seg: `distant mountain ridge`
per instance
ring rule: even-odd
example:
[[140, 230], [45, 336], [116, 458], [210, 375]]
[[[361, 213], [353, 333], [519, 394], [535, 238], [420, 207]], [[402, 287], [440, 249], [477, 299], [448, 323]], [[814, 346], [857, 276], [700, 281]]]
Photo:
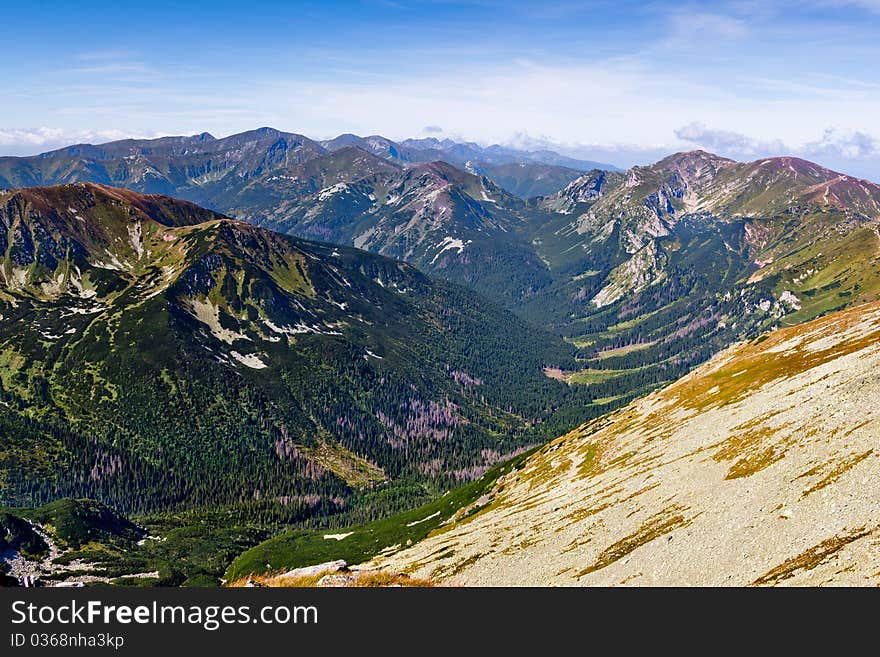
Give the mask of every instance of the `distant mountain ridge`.
[[581, 406], [573, 392], [543, 376], [542, 366], [571, 359], [571, 348], [467, 290], [431, 280], [407, 264], [347, 247], [304, 241], [247, 224], [184, 201], [105, 186], [78, 184], [0, 192], [0, 433], [5, 436], [0, 461], [0, 504], [35, 505], [63, 496], [97, 498], [124, 511], [141, 512], [202, 507], [234, 508], [299, 518], [332, 513], [355, 501], [359, 489], [372, 483], [398, 479], [455, 482], [469, 479], [506, 453], [538, 440], [536, 424], [557, 422], [550, 414]]
[[[113, 142], [98, 146], [79, 145], [28, 158], [0, 158], [0, 186], [12, 187], [91, 182], [180, 197], [265, 227], [316, 239], [350, 244], [411, 262], [426, 271], [511, 301], [546, 282], [546, 266], [536, 257], [525, 233], [518, 229], [526, 223], [526, 203], [494, 184], [489, 177], [461, 170], [443, 161], [408, 162], [391, 154], [397, 146], [381, 137], [365, 139], [343, 135], [327, 148], [301, 135], [263, 128], [221, 139], [207, 135]], [[499, 174], [514, 184], [534, 189], [543, 179], [561, 187], [578, 173], [567, 169], [561, 174], [549, 165], [537, 164], [509, 167]]]
[[[300, 162], [322, 154], [353, 146], [384, 159], [404, 164], [444, 161], [459, 167], [490, 176], [496, 166], [516, 164], [529, 168], [538, 164], [557, 176], [541, 188], [541, 193], [552, 193], [556, 178], [564, 179], [576, 172], [597, 168], [615, 170], [613, 165], [567, 157], [549, 150], [529, 151], [497, 145], [484, 147], [472, 142], [457, 142], [450, 139], [409, 139], [398, 143], [377, 135], [366, 137], [344, 134], [330, 140], [316, 141], [299, 134], [264, 127], [218, 139], [206, 132], [189, 136], [172, 136], [149, 139], [126, 139], [97, 145], [77, 144], [33, 156], [0, 156], [0, 186], [8, 188], [78, 182], [86, 174], [92, 176], [94, 182], [132, 187], [138, 182], [143, 193], [168, 193], [190, 180], [203, 184], [206, 180], [231, 170], [243, 177], [258, 175], [269, 168]], [[264, 147], [269, 157], [262, 159], [255, 152]]]
[[321, 145], [331, 151], [348, 146], [356, 146], [381, 157], [407, 162], [444, 161], [463, 169], [469, 163], [484, 165], [523, 164], [531, 163], [549, 165], [583, 171], [599, 169], [619, 171], [615, 165], [565, 156], [547, 149], [533, 151], [495, 144], [488, 146], [482, 146], [474, 142], [461, 142], [448, 138], [440, 139], [432, 137], [413, 139], [407, 139], [397, 142], [378, 135], [363, 137], [351, 134], [344, 134], [332, 139], [321, 141]]
[[346, 147], [355, 146], [382, 158], [403, 163], [415, 163], [435, 161], [443, 161], [477, 175], [484, 175], [510, 193], [523, 199], [551, 194], [577, 178], [582, 172], [594, 169], [619, 171], [614, 165], [568, 157], [548, 150], [531, 151], [498, 145], [493, 145], [485, 147], [473, 142], [460, 142], [447, 138], [441, 140], [433, 137], [394, 142], [378, 135], [363, 137], [345, 133], [333, 139], [320, 142], [327, 149], [333, 151]]
[[[413, 162], [418, 153], [467, 151], [470, 146], [432, 139], [396, 143], [383, 138], [344, 135], [323, 145], [296, 134], [262, 129], [218, 140], [206, 135], [65, 149], [34, 158], [0, 159], [0, 184], [41, 184], [47, 180], [95, 180], [142, 191], [160, 191], [196, 202], [260, 226], [307, 238], [346, 244], [406, 261], [431, 276], [463, 284], [500, 303], [529, 321], [564, 336], [578, 347], [578, 367], [551, 375], [615, 393], [596, 397], [603, 404], [618, 404], [659, 382], [673, 380], [737, 339], [880, 297], [880, 277], [874, 257], [880, 211], [880, 187], [793, 157], [772, 158], [742, 163], [701, 151], [674, 154], [650, 166], [638, 166], [624, 172], [587, 170], [554, 193], [523, 200], [484, 176], [445, 162]], [[512, 187], [533, 185], [541, 169], [555, 164], [493, 164], [496, 179], [509, 175]]]

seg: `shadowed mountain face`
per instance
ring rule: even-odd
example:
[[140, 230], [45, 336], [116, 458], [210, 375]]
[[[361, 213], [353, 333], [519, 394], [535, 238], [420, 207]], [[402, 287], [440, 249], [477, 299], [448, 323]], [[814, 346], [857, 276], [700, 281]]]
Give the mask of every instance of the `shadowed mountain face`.
[[[395, 143], [383, 138], [347, 135], [319, 144], [298, 135], [263, 129], [219, 140], [206, 135], [65, 149], [33, 158], [0, 158], [0, 184], [34, 184], [52, 180], [98, 180], [142, 190], [157, 188], [206, 205], [256, 225], [307, 238], [350, 245], [406, 261], [432, 276], [467, 285], [535, 324], [563, 335], [580, 348], [578, 366], [550, 374], [566, 381], [594, 386], [601, 407], [618, 404], [660, 382], [673, 380], [731, 342], [773, 327], [801, 321], [880, 296], [876, 255], [880, 192], [877, 186], [792, 157], [740, 163], [700, 151], [675, 154], [655, 164], [623, 172], [590, 170], [554, 194], [523, 201], [489, 179], [443, 162], [419, 162], [418, 152], [466, 153], [465, 145], [428, 139]], [[488, 164], [466, 160], [460, 165], [480, 174], [510, 175], [520, 187], [551, 165], [532, 162]]]
[[498, 481], [493, 491], [409, 550], [380, 560], [381, 566], [462, 585], [803, 585], [877, 585], [880, 579], [876, 546], [880, 531], [878, 508], [880, 393], [876, 372], [880, 362], [880, 303], [851, 308], [732, 347], [672, 385], [552, 441]]
[[[487, 177], [463, 171], [443, 162], [411, 162], [382, 151], [376, 144], [392, 144], [380, 138], [339, 138], [325, 147], [300, 135], [265, 128], [221, 139], [208, 135], [114, 142], [98, 146], [76, 146], [29, 158], [0, 158], [0, 186], [15, 187], [90, 182], [118, 186], [144, 193], [168, 194], [195, 202], [257, 225], [313, 239], [349, 244], [396, 258], [401, 258], [427, 272], [466, 285], [510, 303], [549, 281], [546, 265], [536, 256], [525, 229], [531, 214], [524, 201], [498, 187]], [[515, 186], [530, 185], [531, 171], [552, 179], [560, 173], [543, 165], [529, 165], [525, 174], [520, 170]], [[562, 185], [577, 175], [567, 169], [556, 179]]]
[[0, 493], [4, 503], [35, 503], [62, 496], [90, 496], [135, 511], [231, 505], [284, 507], [293, 519], [342, 508], [355, 489], [379, 480], [406, 478], [449, 483], [469, 479], [503, 455], [541, 439], [533, 426], [564, 405], [578, 405], [570, 390], [542, 375], [541, 367], [571, 361], [571, 349], [466, 290], [430, 280], [407, 264], [349, 248], [309, 242], [261, 229], [182, 201], [88, 183], [0, 192], [0, 341], [3, 451], [0, 455]]
[[[267, 206], [265, 215], [248, 219], [274, 229], [316, 239], [347, 244], [406, 261], [433, 275], [464, 284], [508, 305], [512, 305], [531, 291], [550, 283], [549, 270], [528, 239], [533, 212], [523, 201], [506, 193], [486, 178], [473, 175], [442, 162], [432, 162], [369, 176], [353, 181], [336, 177], [325, 179], [325, 186], [292, 202]], [[357, 149], [343, 149], [330, 156], [335, 160], [346, 157], [360, 161], [345, 171], [380, 168], [390, 166]], [[247, 210], [232, 208], [235, 214], [243, 216]]]

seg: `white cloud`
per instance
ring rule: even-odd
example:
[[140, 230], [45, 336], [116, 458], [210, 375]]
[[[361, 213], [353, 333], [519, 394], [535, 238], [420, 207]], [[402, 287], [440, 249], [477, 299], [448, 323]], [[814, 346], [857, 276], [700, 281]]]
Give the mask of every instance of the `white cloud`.
[[144, 135], [134, 135], [121, 130], [114, 129], [96, 130], [67, 130], [60, 128], [40, 127], [38, 128], [0, 128], [0, 145], [10, 147], [48, 147], [68, 145], [78, 143], [98, 143]]
[[649, 61], [632, 56], [577, 65], [545, 65], [522, 61], [500, 66], [368, 84], [321, 82], [256, 82], [249, 99], [272, 115], [263, 120], [293, 131], [318, 134], [349, 131], [361, 134], [381, 133], [395, 140], [424, 133], [424, 116], [442, 116], [443, 133], [481, 142], [508, 143], [524, 134], [555, 144], [571, 144], [580, 151], [600, 145], [603, 152], [672, 150], [696, 144], [709, 150], [734, 150], [742, 156], [784, 151], [786, 147], [817, 141], [817, 126], [838, 125], [841, 134], [856, 133], [873, 124], [880, 105], [880, 89], [823, 79], [822, 93], [763, 92], [745, 95], [740, 90], [752, 82], [747, 76], [738, 87], [728, 79], [698, 82], [673, 70], [659, 70]]
[[827, 128], [819, 139], [796, 143], [787, 144], [781, 140], [765, 141], [736, 132], [709, 128], [703, 123], [695, 122], [675, 130], [675, 135], [683, 141], [722, 154], [738, 156], [755, 156], [793, 154], [808, 156], [821, 156], [856, 160], [871, 158], [880, 155], [880, 141], [864, 131], [844, 131], [834, 128]]
[[652, 144], [669, 139], [682, 114], [706, 113], [707, 104], [727, 95], [724, 90], [710, 88], [654, 73], [638, 58], [623, 58], [569, 66], [550, 66], [524, 61], [488, 68], [446, 72], [432, 76], [401, 78], [383, 83], [283, 82], [269, 80], [255, 83], [248, 99], [263, 108], [270, 107], [280, 123], [297, 118], [296, 130], [323, 133], [332, 130], [368, 133], [379, 131], [395, 139], [421, 133], [425, 116], [442, 116], [445, 134], [464, 135], [484, 141], [504, 142], [526, 127], [556, 141], [598, 142], [607, 136], [630, 135], [629, 142]]
[[809, 154], [819, 156], [832, 156], [844, 158], [859, 159], [871, 158], [880, 155], [880, 141], [867, 133], [859, 131], [849, 132], [841, 132], [833, 128], [827, 128], [819, 140], [806, 143], [803, 147], [803, 151]]
[[762, 141], [734, 131], [712, 129], [700, 122], [692, 122], [675, 130], [674, 134], [678, 139], [698, 146], [707, 150], [722, 153], [733, 153], [740, 155], [756, 156], [771, 153], [783, 153], [788, 149], [782, 140]]

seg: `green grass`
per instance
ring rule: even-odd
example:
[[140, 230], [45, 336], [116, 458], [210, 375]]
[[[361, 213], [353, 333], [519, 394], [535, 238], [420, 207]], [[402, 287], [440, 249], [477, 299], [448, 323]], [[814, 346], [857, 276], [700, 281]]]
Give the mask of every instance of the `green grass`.
[[61, 546], [76, 549], [93, 543], [125, 544], [138, 540], [143, 533], [133, 524], [107, 507], [93, 500], [64, 498], [34, 509], [20, 510], [20, 515], [50, 528], [54, 538]]
[[[283, 571], [333, 560], [342, 559], [351, 564], [361, 563], [390, 548], [398, 549], [421, 540], [460, 510], [477, 501], [481, 496], [490, 491], [499, 477], [521, 467], [533, 449], [487, 471], [481, 478], [448, 492], [438, 499], [419, 507], [387, 518], [356, 526], [330, 530], [295, 530], [270, 539], [244, 552], [232, 562], [225, 575], [226, 581], [233, 581], [249, 575]], [[340, 540], [324, 538], [325, 534], [346, 534], [350, 535]]]
[[655, 341], [647, 342], [636, 343], [620, 347], [607, 349], [600, 351], [596, 354], [596, 359], [601, 360], [617, 356], [623, 356], [641, 350], [647, 349], [656, 344], [656, 340]]
[[598, 270], [589, 270], [577, 275], [572, 277], [572, 282], [577, 282], [581, 280], [595, 276], [600, 275], [602, 272]]
[[579, 384], [584, 385], [600, 383], [607, 381], [634, 371], [635, 370], [615, 370], [585, 369], [580, 371], [571, 373], [568, 377], [569, 384]]
[[625, 393], [623, 394], [600, 398], [593, 400], [592, 403], [594, 405], [605, 405], [625, 398], [629, 396], [629, 393]]

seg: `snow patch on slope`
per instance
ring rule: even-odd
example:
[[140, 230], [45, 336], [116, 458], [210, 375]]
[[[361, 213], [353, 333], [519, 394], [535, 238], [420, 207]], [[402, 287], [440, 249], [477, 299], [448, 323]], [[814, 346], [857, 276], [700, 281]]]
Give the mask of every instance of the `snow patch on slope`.
[[226, 328], [220, 324], [219, 311], [219, 307], [209, 300], [190, 299], [188, 303], [191, 314], [198, 320], [207, 326], [214, 337], [228, 344], [232, 344], [236, 339], [251, 340], [248, 336]]
[[265, 369], [267, 366], [260, 358], [258, 354], [251, 354], [243, 355], [236, 351], [231, 351], [230, 355], [240, 363], [248, 367], [255, 369]]
[[434, 264], [439, 257], [446, 251], [452, 249], [457, 249], [458, 253], [461, 254], [467, 244], [470, 244], [472, 240], [465, 242], [458, 238], [454, 238], [450, 236], [447, 236], [438, 244], [439, 250], [432, 259], [431, 264]]
[[327, 200], [329, 198], [337, 194], [347, 191], [348, 187], [346, 183], [338, 183], [320, 190], [318, 198], [321, 201]]

